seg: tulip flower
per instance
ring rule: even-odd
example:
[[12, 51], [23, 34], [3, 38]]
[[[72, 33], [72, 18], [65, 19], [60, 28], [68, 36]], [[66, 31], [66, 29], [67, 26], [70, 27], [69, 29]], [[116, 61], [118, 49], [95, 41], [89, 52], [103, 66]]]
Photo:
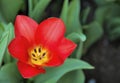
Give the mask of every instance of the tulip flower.
[[62, 65], [66, 59], [73, 51], [76, 48], [76, 44], [74, 43], [70, 40], [64, 37], [65, 30], [65, 26], [63, 22], [60, 18], [52, 17], [45, 20], [39, 24], [38, 24], [32, 19], [26, 16], [22, 15], [18, 15], [16, 18], [15, 23], [15, 37], [10, 43], [8, 47], [9, 51], [12, 56], [13, 57], [17, 59], [18, 61], [17, 63], [18, 69], [23, 77], [25, 78], [29, 78], [37, 75], [43, 73], [45, 73], [45, 67], [54, 67]]

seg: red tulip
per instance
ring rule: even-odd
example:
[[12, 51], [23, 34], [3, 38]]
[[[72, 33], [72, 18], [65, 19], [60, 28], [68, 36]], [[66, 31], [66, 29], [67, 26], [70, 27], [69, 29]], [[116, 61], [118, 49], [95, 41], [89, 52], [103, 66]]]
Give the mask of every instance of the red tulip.
[[25, 78], [29, 78], [41, 73], [45, 73], [45, 71], [44, 67], [49, 67], [60, 66], [65, 60], [73, 51], [76, 47], [76, 44], [64, 37], [65, 30], [65, 26], [63, 22], [60, 18], [54, 18], [56, 17], [49, 18], [45, 20], [39, 24], [38, 24], [33, 20], [30, 18], [26, 16], [20, 15], [19, 14], [16, 18], [15, 23], [15, 37], [11, 42], [8, 47], [9, 51], [13, 57], [18, 59], [18, 64], [17, 62], [18, 68], [18, 69], [23, 77]]

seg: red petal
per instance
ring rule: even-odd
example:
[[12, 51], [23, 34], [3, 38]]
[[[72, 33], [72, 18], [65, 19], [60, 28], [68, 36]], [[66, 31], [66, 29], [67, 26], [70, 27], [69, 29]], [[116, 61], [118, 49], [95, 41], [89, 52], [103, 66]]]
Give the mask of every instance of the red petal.
[[28, 17], [23, 15], [19, 15], [16, 17], [15, 24], [15, 36], [21, 36], [21, 35], [28, 39], [30, 41], [34, 39], [34, 35], [37, 27], [38, 27], [38, 25], [35, 21]]
[[41, 23], [40, 24], [38, 27], [38, 28], [35, 34], [36, 40], [38, 44], [40, 43], [44, 45], [45, 46], [54, 47], [60, 40], [64, 35], [65, 29], [65, 28], [64, 24], [62, 20], [58, 18], [53, 17], [45, 20]]
[[64, 63], [65, 59], [71, 54], [76, 47], [76, 44], [69, 40], [65, 38], [63, 38], [59, 45], [53, 53], [56, 53], [52, 55], [51, 60], [45, 65], [50, 66], [58, 66]]
[[18, 65], [18, 69], [23, 77], [26, 78], [30, 78], [37, 75], [41, 73], [45, 73], [45, 70], [42, 68], [39, 69], [35, 67], [30, 66], [32, 65], [25, 64], [19, 61], [17, 64]]
[[52, 67], [61, 65], [62, 63], [63, 65], [63, 61], [64, 62], [62, 58], [58, 56], [59, 55], [55, 53], [50, 55], [51, 57], [50, 56], [50, 61], [44, 65], [47, 66], [48, 68], [48, 66]]
[[61, 58], [64, 60], [73, 52], [77, 45], [73, 42], [72, 41], [65, 38], [64, 37], [58, 47], [58, 53], [59, 53]]
[[29, 42], [27, 41], [28, 40], [23, 37], [16, 37], [16, 38], [12, 40], [12, 41], [9, 45], [8, 47], [9, 51], [13, 57], [25, 62], [28, 60], [28, 54]]

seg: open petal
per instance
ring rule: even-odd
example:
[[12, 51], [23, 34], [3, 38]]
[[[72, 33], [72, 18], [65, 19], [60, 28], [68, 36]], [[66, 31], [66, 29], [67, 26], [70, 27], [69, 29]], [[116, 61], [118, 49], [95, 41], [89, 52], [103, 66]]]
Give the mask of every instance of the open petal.
[[15, 36], [20, 36], [21, 35], [28, 39], [30, 41], [34, 39], [34, 34], [38, 26], [38, 25], [35, 21], [28, 17], [23, 15], [19, 15], [16, 17], [15, 24]]
[[17, 64], [18, 65], [18, 69], [23, 77], [26, 78], [30, 78], [37, 75], [41, 73], [45, 73], [45, 70], [42, 68], [39, 69], [35, 67], [30, 66], [32, 65], [25, 64], [19, 61]]
[[63, 38], [59, 44], [59, 46], [55, 48], [53, 52], [52, 52], [50, 56], [51, 56], [50, 61], [45, 65], [50, 66], [58, 66], [64, 63], [65, 59], [71, 54], [76, 47], [76, 44], [69, 40], [65, 38]]
[[73, 42], [72, 41], [65, 38], [64, 37], [58, 47], [57, 52], [64, 61], [72, 52], [73, 52], [77, 45]]
[[28, 51], [27, 51], [30, 45], [29, 44], [28, 40], [23, 37], [16, 37], [16, 38], [12, 40], [12, 41], [9, 45], [8, 47], [9, 51], [13, 57], [19, 59], [21, 61], [26, 62], [28, 59]]
[[51, 67], [58, 66], [62, 64], [63, 64], [64, 60], [60, 57], [57, 55], [59, 54], [53, 53], [49, 56], [51, 56], [49, 62], [48, 61], [45, 65], [45, 66], [49, 67], [47, 66]]
[[58, 44], [58, 43], [63, 36], [64, 36], [65, 28], [64, 24], [62, 20], [58, 18], [53, 17], [45, 20], [41, 23], [40, 24], [38, 27], [36, 32], [35, 35], [37, 43], [40, 43], [46, 46], [53, 47], [57, 44]]

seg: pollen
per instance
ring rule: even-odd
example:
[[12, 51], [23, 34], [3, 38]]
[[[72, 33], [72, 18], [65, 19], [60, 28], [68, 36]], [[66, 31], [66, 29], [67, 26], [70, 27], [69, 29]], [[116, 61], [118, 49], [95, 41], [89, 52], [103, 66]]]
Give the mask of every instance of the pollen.
[[40, 46], [36, 46], [38, 47], [35, 47], [29, 51], [29, 53], [30, 59], [29, 59], [32, 64], [37, 65], [42, 65], [40, 66], [45, 65], [45, 62], [46, 64], [49, 60], [49, 55], [48, 57], [49, 53], [48, 50]]

